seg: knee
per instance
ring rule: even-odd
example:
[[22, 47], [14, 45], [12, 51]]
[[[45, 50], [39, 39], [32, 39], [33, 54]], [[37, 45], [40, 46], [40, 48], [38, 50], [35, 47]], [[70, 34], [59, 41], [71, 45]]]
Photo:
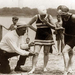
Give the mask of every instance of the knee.
[[48, 55], [48, 51], [44, 51], [44, 55]]
[[35, 56], [38, 56], [39, 54], [39, 52], [35, 52]]
[[62, 54], [63, 56], [67, 56], [68, 55], [68, 51], [64, 50], [63, 49]]
[[62, 51], [63, 56], [65, 56], [69, 53], [67, 51]]
[[62, 54], [68, 54], [68, 53], [70, 49], [64, 48], [62, 52]]
[[63, 50], [62, 53], [63, 54], [67, 53], [67, 52]]
[[71, 49], [69, 52], [69, 56], [73, 56], [73, 51]]

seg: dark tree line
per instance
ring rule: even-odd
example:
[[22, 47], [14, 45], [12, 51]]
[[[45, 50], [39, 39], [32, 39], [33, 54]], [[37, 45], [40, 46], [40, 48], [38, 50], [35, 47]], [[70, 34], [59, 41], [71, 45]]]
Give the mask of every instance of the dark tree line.
[[[17, 8], [9, 8], [5, 7], [5, 8], [0, 9], [0, 16], [21, 16], [30, 17], [35, 15], [39, 13], [38, 12], [36, 8], [32, 9], [31, 9], [27, 7], [25, 7], [21, 9], [16, 7]], [[48, 14], [52, 14], [50, 15], [55, 16], [57, 15], [57, 13], [56, 9], [48, 8], [50, 9], [46, 9], [48, 10]], [[69, 10], [73, 13], [75, 13], [75, 10]]]

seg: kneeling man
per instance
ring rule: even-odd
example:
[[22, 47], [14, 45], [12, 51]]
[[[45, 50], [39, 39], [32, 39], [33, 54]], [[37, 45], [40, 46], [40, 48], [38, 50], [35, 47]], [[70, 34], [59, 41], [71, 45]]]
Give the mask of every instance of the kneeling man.
[[[18, 22], [16, 26], [16, 29], [12, 31], [9, 31], [2, 39], [0, 43], [0, 72], [3, 73], [10, 73], [11, 71], [9, 64], [9, 63], [8, 59], [14, 56], [20, 55], [20, 57], [17, 63], [17, 65], [15, 69], [15, 71], [23, 71], [21, 67], [19, 66], [24, 65], [26, 58], [26, 57], [30, 56], [34, 56], [36, 54], [31, 53], [28, 51], [21, 49], [21, 47], [19, 47], [23, 44], [20, 45], [20, 42], [19, 42], [21, 38], [20, 37], [24, 35], [26, 33], [27, 25], [23, 24], [25, 23]], [[26, 49], [29, 48], [30, 45], [28, 44], [26, 44], [24, 48], [26, 47]]]

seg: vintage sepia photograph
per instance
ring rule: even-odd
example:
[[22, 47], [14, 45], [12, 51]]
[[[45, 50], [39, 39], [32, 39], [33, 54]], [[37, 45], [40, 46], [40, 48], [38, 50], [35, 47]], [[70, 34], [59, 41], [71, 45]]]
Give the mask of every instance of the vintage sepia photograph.
[[0, 75], [75, 75], [75, 0], [0, 0]]

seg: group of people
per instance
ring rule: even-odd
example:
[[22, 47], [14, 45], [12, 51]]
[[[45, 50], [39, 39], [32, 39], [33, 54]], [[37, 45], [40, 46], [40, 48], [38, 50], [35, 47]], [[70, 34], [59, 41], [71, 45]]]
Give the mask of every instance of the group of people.
[[[8, 32], [2, 39], [0, 43], [0, 72], [3, 73], [10, 73], [11, 71], [9, 64], [9, 63], [8, 59], [14, 56], [16, 56], [20, 55], [19, 59], [17, 63], [17, 66], [15, 67], [15, 71], [25, 71], [19, 66], [24, 65], [25, 61], [28, 56], [33, 56], [32, 61], [32, 70], [28, 73], [33, 73], [35, 70], [38, 56], [40, 51], [43, 45], [44, 47], [44, 51], [43, 49], [44, 55], [44, 71], [47, 71], [46, 66], [48, 62], [49, 54], [50, 48], [51, 50], [52, 45], [54, 45], [52, 30], [56, 31], [54, 32], [56, 36], [57, 43], [57, 47], [59, 54], [61, 51], [63, 56], [64, 62], [64, 75], [67, 75], [68, 73], [71, 69], [72, 64], [73, 48], [75, 45], [75, 40], [74, 42], [75, 36], [75, 15], [71, 13], [69, 13], [69, 11], [68, 7], [64, 6], [65, 5], [60, 5], [59, 7], [58, 5], [57, 12], [57, 22], [54, 21], [53, 17], [49, 14], [47, 14], [47, 9], [43, 6], [42, 6], [38, 8], [38, 13], [40, 14], [35, 15], [28, 23], [20, 22], [19, 22], [17, 17], [13, 17], [12, 21], [16, 21], [8, 28], [8, 30], [12, 30]], [[23, 39], [22, 36], [27, 32], [25, 31], [29, 28], [30, 28], [36, 32], [34, 43], [27, 43], [27, 44], [23, 41], [21, 43], [21, 39], [22, 41]], [[34, 46], [34, 50], [35, 51], [31, 52], [29, 50], [31, 46]], [[36, 28], [31, 25], [35, 22], [37, 23], [35, 24], [37, 28]], [[30, 40], [29, 37], [28, 40]]]

